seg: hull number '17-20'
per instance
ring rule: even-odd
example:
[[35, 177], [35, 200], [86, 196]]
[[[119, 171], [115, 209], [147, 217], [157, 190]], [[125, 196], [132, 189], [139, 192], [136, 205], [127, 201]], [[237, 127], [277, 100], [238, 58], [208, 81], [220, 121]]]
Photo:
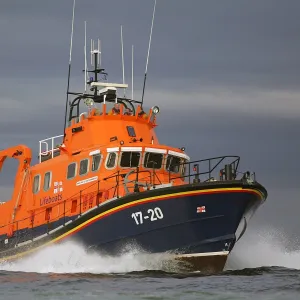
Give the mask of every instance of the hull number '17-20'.
[[143, 224], [144, 220], [156, 221], [159, 219], [163, 219], [164, 216], [163, 215], [162, 210], [158, 207], [153, 208], [155, 209], [149, 209], [147, 210], [147, 214], [144, 214], [140, 211], [136, 212], [131, 215], [137, 225]]

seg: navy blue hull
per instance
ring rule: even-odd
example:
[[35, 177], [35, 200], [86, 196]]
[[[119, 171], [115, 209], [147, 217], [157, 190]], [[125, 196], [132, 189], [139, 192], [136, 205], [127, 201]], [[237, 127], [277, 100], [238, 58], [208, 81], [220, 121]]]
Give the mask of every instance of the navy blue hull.
[[245, 185], [241, 182], [235, 182], [225, 185], [219, 183], [212, 185], [189, 185], [131, 194], [126, 197], [109, 200], [79, 216], [73, 216], [72, 220], [62, 223], [61, 219], [52, 225], [52, 230], [45, 233], [39, 228], [29, 231], [30, 235], [18, 233], [4, 245], [0, 255], [1, 260], [21, 258], [47, 245], [72, 240], [76, 240], [92, 251], [98, 251], [112, 255], [121, 254], [128, 250], [128, 246], [150, 253], [175, 253], [176, 257], [189, 262], [197, 270], [209, 269], [214, 271], [222, 270], [226, 262], [227, 257], [246, 227], [242, 227], [236, 236], [240, 224], [244, 224], [244, 220], [251, 216], [264, 201], [267, 195], [265, 189], [259, 185]]
[[[223, 193], [206, 193], [195, 195], [186, 195], [162, 200], [158, 199], [152, 202], [148, 202], [139, 204], [134, 204], [130, 207], [126, 206], [108, 216], [104, 216], [73, 234], [72, 239], [78, 240], [90, 248], [95, 249], [115, 255], [123, 251], [125, 245], [136, 245], [146, 251], [152, 253], [157, 253], [169, 251], [180, 253], [204, 253], [224, 251], [231, 251], [235, 243], [236, 239], [235, 233], [241, 220], [246, 212], [256, 207], [262, 201], [257, 194], [244, 192], [231, 192], [227, 191]], [[197, 212], [197, 207], [202, 207], [203, 212]]]

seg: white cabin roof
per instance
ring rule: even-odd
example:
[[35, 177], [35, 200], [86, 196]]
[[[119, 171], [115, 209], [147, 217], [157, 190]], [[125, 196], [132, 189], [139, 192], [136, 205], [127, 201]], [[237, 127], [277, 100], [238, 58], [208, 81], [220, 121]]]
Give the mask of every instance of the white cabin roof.
[[116, 83], [100, 82], [91, 82], [90, 86], [91, 84], [92, 88], [93, 86], [102, 87], [106, 87], [121, 88], [128, 88], [128, 84], [120, 84]]

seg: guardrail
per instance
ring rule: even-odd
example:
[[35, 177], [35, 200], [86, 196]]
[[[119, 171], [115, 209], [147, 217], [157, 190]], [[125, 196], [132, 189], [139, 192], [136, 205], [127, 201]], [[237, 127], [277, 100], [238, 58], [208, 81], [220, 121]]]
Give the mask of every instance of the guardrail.
[[[55, 136], [39, 141], [39, 163], [41, 163], [44, 159], [45, 158], [52, 158], [59, 154], [59, 147], [55, 146], [58, 145], [60, 145], [62, 141], [62, 139], [64, 135], [57, 135], [59, 136]], [[42, 151], [42, 148], [44, 144], [45, 149], [46, 150]], [[59, 139], [59, 143], [58, 141]], [[50, 142], [50, 146], [49, 144]]]
[[[190, 184], [192, 178], [194, 183], [209, 181], [213, 181], [220, 180], [220, 181], [227, 180], [231, 180], [236, 179], [238, 172], [238, 168], [240, 160], [240, 156], [219, 156], [221, 157], [216, 157], [205, 159], [188, 162], [185, 162], [177, 165], [180, 167], [184, 167], [185, 171], [182, 175], [179, 176], [169, 171], [169, 181], [178, 178], [187, 179]], [[223, 169], [217, 169], [217, 167], [223, 162], [225, 162]], [[208, 177], [203, 178], [205, 174]]]
[[[243, 173], [238, 171], [240, 157], [236, 156], [222, 156], [178, 164], [178, 167], [184, 168], [184, 172], [179, 175], [170, 171], [166, 172], [168, 179], [162, 182], [155, 170], [140, 170], [140, 167], [128, 170], [118, 171], [105, 178], [94, 183], [74, 194], [70, 197], [54, 205], [49, 206], [46, 200], [44, 206], [32, 212], [31, 216], [2, 226], [0, 228], [7, 228], [9, 238], [15, 237], [15, 243], [19, 245], [29, 240], [33, 241], [43, 235], [48, 235], [59, 227], [65, 226], [74, 220], [80, 217], [110, 199], [118, 198], [124, 195], [141, 191], [139, 187], [143, 186], [144, 190], [148, 190], [152, 187], [172, 182], [173, 180], [180, 179], [184, 180], [186, 184], [220, 180], [220, 181], [229, 180], [235, 180], [238, 174], [242, 174], [242, 178], [249, 178], [253, 176], [255, 182], [255, 173], [251, 174], [248, 172]], [[35, 235], [35, 230], [45, 224], [47, 229], [39, 234]], [[126, 194], [120, 192], [120, 187], [123, 183], [125, 189], [121, 190]], [[101, 182], [105, 182], [105, 188], [101, 188]], [[129, 174], [136, 178], [128, 180]], [[218, 168], [223, 162], [226, 162], [222, 168]], [[23, 233], [19, 231], [19, 228], [25, 228]], [[42, 215], [46, 216], [43, 220], [47, 222], [42, 222]], [[56, 228], [50, 228], [56, 225]]]
[[[32, 241], [36, 239], [35, 233], [35, 229], [46, 224], [46, 230], [37, 236], [39, 236], [51, 233], [53, 224], [58, 227], [67, 225], [71, 220], [79, 218], [84, 214], [99, 206], [107, 200], [120, 197], [120, 193], [119, 186], [124, 183], [124, 173], [118, 172], [117, 173], [103, 179], [101, 180], [106, 182], [106, 187], [108, 180], [116, 177], [116, 181], [109, 188], [102, 189], [100, 180], [79, 191], [63, 201], [50, 206], [45, 203], [45, 206], [32, 212], [31, 216], [21, 219], [15, 221], [2, 226], [0, 228], [7, 228], [8, 238], [12, 238], [14, 237], [17, 244], [23, 243], [24, 237], [30, 236], [30, 240]], [[149, 184], [152, 183], [152, 176], [151, 172], [142, 171], [138, 173], [148, 173], [149, 176], [139, 177], [141, 181], [149, 181]], [[128, 188], [132, 188], [134, 193], [135, 180], [128, 180], [126, 184], [133, 184]], [[20, 234], [19, 229], [25, 232]], [[45, 220], [47, 222], [41, 222], [41, 220]], [[3, 240], [7, 240], [6, 236]], [[55, 213], [55, 211], [62, 213]]]

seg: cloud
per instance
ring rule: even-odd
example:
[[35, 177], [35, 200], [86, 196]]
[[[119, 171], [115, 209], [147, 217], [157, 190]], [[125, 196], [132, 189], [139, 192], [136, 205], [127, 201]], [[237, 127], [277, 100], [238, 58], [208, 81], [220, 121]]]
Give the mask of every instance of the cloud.
[[225, 112], [240, 113], [254, 116], [259, 115], [272, 116], [284, 119], [287, 118], [296, 118], [300, 116], [300, 92], [281, 90], [268, 90], [240, 87], [231, 87], [233, 88], [214, 86], [197, 86], [189, 87], [189, 85], [182, 85], [178, 84], [176, 90], [173, 89], [171, 92], [164, 90], [156, 90], [148, 91], [144, 99], [149, 99], [151, 103], [155, 103], [167, 109], [188, 111], [197, 109], [201, 115], [201, 110], [208, 109], [218, 112], [227, 111]]
[[[161, 142], [178, 147], [186, 146], [188, 153], [193, 159], [197, 159], [226, 154], [236, 154], [242, 157], [241, 169], [256, 171], [259, 181], [266, 185], [269, 192], [269, 200], [257, 213], [257, 225], [266, 222], [288, 228], [290, 232], [296, 231], [300, 233], [297, 212], [299, 208], [299, 152], [300, 76], [299, 1], [254, 0], [250, 1], [230, 0], [225, 2], [213, 0], [202, 1], [196, 0], [179, 1], [166, 0], [158, 1], [152, 40], [145, 98], [145, 106], [159, 105], [161, 109], [157, 131]], [[64, 120], [72, 9], [73, 0], [43, 2], [35, 0], [14, 0], [1, 3], [0, 18], [0, 137], [0, 149], [22, 143], [32, 146], [35, 159], [39, 140], [62, 133]], [[100, 37], [102, 44], [102, 62], [109, 74], [108, 81], [122, 82], [120, 34], [120, 25], [123, 24], [126, 83], [131, 81], [131, 44], [135, 45], [134, 70], [134, 95], [138, 101], [141, 96], [153, 5], [153, 1], [127, 0], [96, 1], [92, 0], [77, 0], [72, 62], [71, 91], [83, 92], [83, 21], [88, 20], [88, 39]], [[0, 182], [5, 188], [10, 185], [13, 177], [3, 176]], [[0, 199], [6, 193], [1, 189]]]

